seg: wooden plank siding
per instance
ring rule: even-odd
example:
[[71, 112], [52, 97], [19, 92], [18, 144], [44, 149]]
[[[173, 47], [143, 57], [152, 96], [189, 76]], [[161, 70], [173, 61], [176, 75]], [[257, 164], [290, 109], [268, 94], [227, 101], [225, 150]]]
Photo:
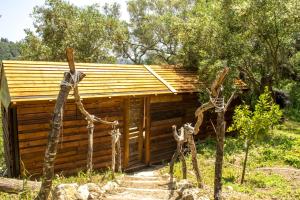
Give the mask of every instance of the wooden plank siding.
[[[49, 102], [44, 104], [26, 104], [18, 105], [17, 109], [18, 119], [18, 130], [19, 148], [21, 163], [21, 171], [23, 172], [27, 171], [29, 174], [37, 176], [42, 173], [42, 167], [48, 132], [50, 129], [49, 119], [51, 119], [54, 106], [54, 103]], [[88, 136], [86, 126], [86, 122], [83, 118], [73, 102], [68, 102], [65, 107], [64, 120], [61, 137], [58, 147], [58, 153], [55, 162], [55, 172], [74, 172], [86, 168], [86, 163], [88, 143]], [[109, 133], [111, 126], [95, 123], [94, 140], [94, 151], [93, 155], [94, 169], [97, 169], [110, 167], [111, 159], [111, 137]], [[85, 101], [83, 102], [88, 112], [110, 121], [119, 120], [121, 134], [123, 131], [123, 98], [112, 98], [112, 99], [93, 101]], [[122, 152], [123, 150], [123, 139], [121, 138]]]
[[[199, 104], [197, 100], [197, 95], [199, 84], [198, 77], [195, 72], [191, 72], [179, 66], [170, 66], [150, 65], [146, 67], [142, 65], [106, 64], [83, 63], [76, 63], [76, 69], [85, 73], [86, 77], [78, 85], [85, 108], [91, 113], [110, 121], [118, 120], [120, 124], [123, 167], [129, 167], [141, 161], [147, 164], [169, 159], [177, 145], [173, 139], [171, 127], [174, 123], [179, 126], [186, 122], [192, 122], [194, 118], [194, 113]], [[3, 115], [3, 124], [4, 136], [8, 142], [6, 146], [6, 159], [11, 171], [11, 176], [20, 172], [23, 175], [39, 176], [42, 172], [43, 159], [54, 106], [64, 72], [69, 71], [67, 62], [17, 61], [2, 61], [2, 76], [1, 93], [6, 95], [1, 95], [2, 103], [6, 101], [5, 108], [9, 111]], [[62, 133], [55, 165], [55, 172], [73, 173], [86, 168], [86, 164], [88, 143], [87, 124], [77, 109], [71, 92], [64, 110]], [[94, 169], [100, 169], [110, 167], [111, 161], [111, 137], [109, 133], [111, 126], [95, 123], [94, 139], [94, 151], [93, 155]]]
[[[171, 95], [147, 96], [141, 98], [131, 97], [122, 97], [89, 99], [83, 100], [85, 108], [91, 113], [109, 121], [118, 120], [120, 124], [121, 138], [121, 149], [123, 153], [122, 159], [123, 165], [126, 168], [136, 164], [142, 160], [146, 164], [154, 164], [160, 162], [168, 161], [171, 157], [176, 147], [176, 143], [173, 138], [171, 126], [175, 124], [179, 127], [187, 122], [194, 122], [194, 112], [199, 105], [196, 94], [172, 94]], [[12, 170], [16, 172], [16, 155], [19, 159], [20, 174], [28, 176], [36, 177], [41, 175], [44, 155], [47, 142], [47, 138], [50, 127], [50, 121], [55, 103], [50, 101], [37, 104], [32, 102], [24, 103], [20, 103], [15, 106], [17, 120], [17, 138], [12, 137], [12, 132], [5, 135], [11, 146], [6, 149], [13, 150], [13, 143], [17, 143], [19, 156], [13, 152], [6, 158], [11, 161]], [[55, 173], [72, 174], [82, 170], [86, 169], [86, 164], [88, 144], [87, 124], [77, 109], [73, 101], [69, 100], [65, 105], [61, 138], [58, 147], [57, 157], [55, 161]], [[94, 169], [104, 169], [110, 167], [111, 163], [111, 137], [109, 134], [111, 126], [95, 123], [94, 140], [94, 150], [93, 157]], [[8, 131], [13, 129], [8, 127]]]
[[[195, 120], [193, 115], [196, 109], [199, 105], [197, 95], [186, 94], [178, 95], [180, 97], [173, 98], [174, 95], [163, 96], [160, 102], [158, 97], [153, 97], [150, 107], [151, 122], [150, 131], [150, 163], [153, 164], [170, 160], [176, 148], [176, 142], [173, 137], [172, 130], [172, 125], [177, 125], [178, 129], [179, 127], [188, 122], [193, 124]], [[172, 103], [166, 100], [169, 98], [172, 99]], [[174, 101], [175, 98], [178, 101]]]

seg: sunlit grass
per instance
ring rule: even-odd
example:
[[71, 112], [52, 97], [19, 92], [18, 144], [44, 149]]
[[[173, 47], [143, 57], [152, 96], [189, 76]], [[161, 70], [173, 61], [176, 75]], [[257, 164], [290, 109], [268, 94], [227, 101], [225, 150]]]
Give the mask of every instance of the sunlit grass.
[[[298, 169], [300, 160], [300, 123], [288, 121], [281, 125], [275, 128], [261, 141], [250, 149], [245, 181], [243, 185], [240, 184], [242, 165], [244, 155], [243, 148], [243, 141], [241, 141], [237, 138], [227, 137], [225, 143], [223, 178], [223, 189], [230, 185], [234, 191], [242, 193], [258, 199], [300, 199], [300, 185], [295, 187], [294, 182], [286, 177], [278, 173], [270, 172], [269, 173], [259, 170], [263, 167], [281, 167]], [[214, 181], [215, 142], [215, 140], [210, 138], [197, 145], [198, 155], [197, 155], [204, 182], [211, 190], [205, 193], [212, 198], [213, 185]], [[191, 161], [191, 156], [187, 156], [187, 163], [189, 171], [188, 175], [188, 179], [192, 181], [196, 187], [196, 179], [193, 173]], [[174, 176], [178, 179], [182, 179], [181, 168], [181, 164], [177, 161], [174, 168]], [[163, 173], [167, 173], [169, 169], [166, 166], [162, 171]]]

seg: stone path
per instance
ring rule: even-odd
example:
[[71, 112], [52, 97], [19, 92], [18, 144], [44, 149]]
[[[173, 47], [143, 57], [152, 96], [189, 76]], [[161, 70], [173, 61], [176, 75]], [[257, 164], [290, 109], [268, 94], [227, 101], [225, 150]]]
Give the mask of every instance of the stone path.
[[172, 189], [172, 185], [169, 181], [169, 176], [160, 176], [158, 172], [153, 168], [149, 169], [145, 170], [135, 173], [126, 175], [120, 180], [120, 184], [118, 188], [111, 193], [106, 195], [104, 199], [109, 200], [164, 200], [168, 199], [173, 200], [177, 198], [178, 196], [176, 191]]

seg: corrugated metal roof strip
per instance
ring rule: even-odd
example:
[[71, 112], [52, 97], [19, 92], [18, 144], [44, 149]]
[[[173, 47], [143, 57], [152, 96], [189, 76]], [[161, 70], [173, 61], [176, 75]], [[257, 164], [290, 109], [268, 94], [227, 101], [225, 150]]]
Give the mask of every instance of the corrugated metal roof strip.
[[[86, 77], [79, 85], [79, 89], [82, 97], [84, 98], [139, 95], [160, 94], [190, 92], [196, 92], [198, 81], [196, 75], [183, 69], [170, 66], [148, 65], [147, 66], [137, 65], [105, 64], [76, 63], [76, 69], [85, 73]], [[59, 86], [64, 71], [68, 71], [68, 64], [64, 62], [50, 62], [28, 61], [3, 61], [4, 72], [7, 83], [7, 89], [12, 101], [22, 101], [51, 100], [56, 99], [59, 90]]]

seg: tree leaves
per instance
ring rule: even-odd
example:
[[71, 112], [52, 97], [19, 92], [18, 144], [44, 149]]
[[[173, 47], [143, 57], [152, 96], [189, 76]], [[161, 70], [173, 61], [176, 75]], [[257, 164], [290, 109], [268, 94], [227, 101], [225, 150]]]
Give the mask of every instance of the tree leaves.
[[278, 123], [282, 115], [282, 111], [280, 110], [278, 105], [274, 103], [270, 93], [266, 87], [265, 92], [259, 96], [259, 100], [258, 100], [256, 105], [254, 111], [250, 111], [250, 107], [247, 105], [241, 105], [236, 108], [234, 114], [233, 119], [233, 123], [231, 127], [229, 127], [228, 131], [238, 130], [242, 138], [247, 139], [250, 143], [254, 141], [262, 136], [267, 133], [270, 128], [277, 123]]

